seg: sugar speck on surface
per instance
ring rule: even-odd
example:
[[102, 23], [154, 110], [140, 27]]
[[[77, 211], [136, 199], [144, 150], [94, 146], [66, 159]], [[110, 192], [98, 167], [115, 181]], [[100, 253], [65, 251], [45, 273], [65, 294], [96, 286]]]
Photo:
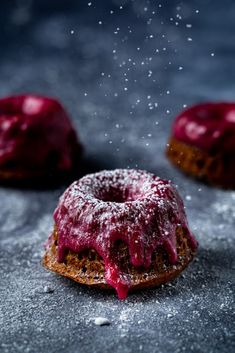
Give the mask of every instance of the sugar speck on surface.
[[107, 325], [106, 326], [111, 324], [111, 323], [107, 318], [103, 317], [96, 317], [94, 320], [94, 324], [98, 326], [103, 326]]
[[46, 293], [53, 293], [54, 291], [55, 290], [51, 287], [46, 285], [46, 286], [43, 287], [43, 292]]

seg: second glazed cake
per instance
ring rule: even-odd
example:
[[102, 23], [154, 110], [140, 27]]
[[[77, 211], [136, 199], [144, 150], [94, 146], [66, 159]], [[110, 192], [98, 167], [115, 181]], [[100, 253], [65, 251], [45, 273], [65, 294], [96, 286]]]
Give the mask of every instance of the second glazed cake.
[[78, 162], [81, 152], [81, 147], [76, 134], [69, 117], [62, 105], [55, 99], [43, 96], [33, 95], [21, 95], [19, 96], [13, 96], [0, 99], [0, 181], [19, 183], [25, 182], [29, 183], [37, 181], [37, 184], [41, 184], [42, 180], [46, 181], [49, 179], [57, 180], [68, 175], [77, 170]]
[[226, 188], [235, 188], [235, 103], [206, 103], [194, 106], [186, 110], [179, 115], [173, 123], [172, 132], [167, 149], [167, 155], [173, 164], [186, 173], [190, 175], [203, 180], [209, 183]]

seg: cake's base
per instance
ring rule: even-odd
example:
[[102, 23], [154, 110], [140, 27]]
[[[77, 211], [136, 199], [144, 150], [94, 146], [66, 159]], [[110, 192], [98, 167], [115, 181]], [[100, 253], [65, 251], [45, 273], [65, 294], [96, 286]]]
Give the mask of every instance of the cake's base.
[[[128, 249], [126, 244], [120, 242], [117, 249], [122, 267], [123, 272], [129, 275], [131, 282], [130, 290], [148, 288], [164, 284], [178, 276], [194, 257], [195, 253], [191, 248], [190, 241], [184, 233], [182, 229], [178, 227], [177, 232], [177, 245], [178, 261], [176, 265], [172, 265], [169, 263], [166, 251], [162, 248], [160, 248], [153, 254], [151, 267], [148, 270], [141, 267], [137, 268], [130, 264]], [[79, 283], [101, 288], [108, 289], [112, 288], [105, 280], [105, 271], [103, 259], [99, 256], [95, 250], [89, 249], [78, 254], [73, 252], [69, 251], [63, 263], [59, 263], [57, 260], [57, 241], [58, 236], [56, 230], [54, 230], [50, 245], [48, 246], [43, 259], [43, 265], [48, 269], [61, 275], [69, 278]]]
[[235, 187], [235, 156], [231, 154], [231, 157], [221, 153], [215, 153], [213, 154], [206, 151], [201, 150], [171, 137], [169, 141], [168, 147], [166, 153], [171, 162], [180, 169], [187, 174], [213, 185], [223, 187], [223, 188], [234, 189]]

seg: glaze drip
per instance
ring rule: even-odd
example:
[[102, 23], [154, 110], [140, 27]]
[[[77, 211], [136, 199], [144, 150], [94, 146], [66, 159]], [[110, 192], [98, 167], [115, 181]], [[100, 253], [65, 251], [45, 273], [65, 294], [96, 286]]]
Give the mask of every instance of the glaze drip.
[[122, 239], [128, 246], [131, 262], [135, 267], [142, 266], [148, 268], [151, 263], [152, 252], [159, 246], [164, 246], [169, 256], [170, 263], [174, 265], [177, 261], [176, 238], [176, 227], [181, 226], [189, 238], [192, 248], [197, 248], [197, 243], [188, 227], [183, 203], [175, 188], [167, 181], [159, 178], [148, 172], [137, 170], [124, 170], [119, 169], [112, 171], [106, 171], [88, 175], [73, 183], [65, 192], [60, 199], [59, 204], [53, 215], [58, 232], [58, 261], [63, 262], [68, 249], [77, 252], [90, 248], [95, 249], [104, 261], [106, 282], [115, 288], [120, 299], [126, 298], [130, 284], [130, 279], [127, 274], [122, 272], [115, 247], [115, 242]]
[[71, 169], [74, 157], [80, 151], [80, 146], [77, 141], [76, 133], [71, 124], [69, 117], [59, 102], [54, 99], [46, 97], [31, 95], [25, 95], [21, 96], [14, 96], [0, 99], [0, 167], [7, 169], [15, 168], [20, 169], [49, 170], [54, 169], [63, 171]]
[[207, 103], [194, 106], [181, 113], [176, 119], [173, 125], [173, 136], [179, 140], [204, 150], [217, 152], [219, 151], [233, 154], [235, 150], [235, 103]]

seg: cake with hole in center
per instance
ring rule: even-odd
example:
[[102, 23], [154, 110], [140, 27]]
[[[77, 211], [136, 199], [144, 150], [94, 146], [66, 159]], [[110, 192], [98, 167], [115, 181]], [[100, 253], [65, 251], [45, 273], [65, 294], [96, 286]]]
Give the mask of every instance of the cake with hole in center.
[[197, 243], [188, 226], [183, 203], [176, 189], [169, 181], [161, 179], [153, 174], [140, 170], [117, 169], [88, 175], [75, 182], [64, 192], [54, 213], [54, 229], [47, 242], [43, 263], [46, 268], [84, 284], [104, 288], [115, 288], [120, 299], [126, 298], [129, 290], [146, 288], [166, 283], [178, 276], [194, 257], [197, 247]]

